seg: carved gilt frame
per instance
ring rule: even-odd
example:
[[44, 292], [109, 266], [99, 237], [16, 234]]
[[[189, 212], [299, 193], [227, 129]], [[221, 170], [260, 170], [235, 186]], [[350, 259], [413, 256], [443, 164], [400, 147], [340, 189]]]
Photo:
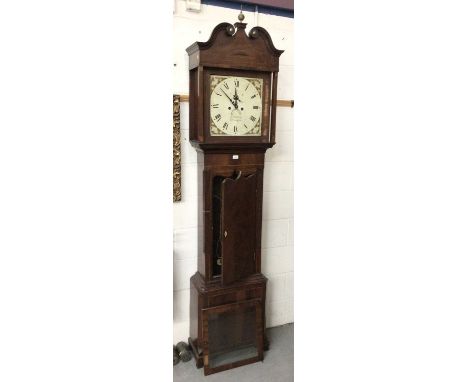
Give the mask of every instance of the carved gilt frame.
[[173, 202], [181, 201], [181, 147], [180, 124], [180, 95], [173, 95]]

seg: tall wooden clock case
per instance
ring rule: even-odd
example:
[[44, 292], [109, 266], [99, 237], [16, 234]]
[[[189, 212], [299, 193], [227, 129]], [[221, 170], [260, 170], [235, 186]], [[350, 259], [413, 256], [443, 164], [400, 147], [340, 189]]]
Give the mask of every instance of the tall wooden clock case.
[[191, 277], [190, 296], [190, 343], [198, 367], [204, 367], [205, 375], [250, 363], [263, 360], [263, 351], [269, 346], [265, 334], [265, 300], [267, 279], [261, 272], [261, 251], [263, 176], [265, 151], [275, 144], [276, 99], [279, 58], [283, 51], [276, 49], [267, 31], [261, 27], [253, 27], [247, 35], [242, 12], [236, 24], [222, 23], [216, 26], [207, 42], [196, 42], [188, 47], [190, 88], [189, 101], [189, 132], [191, 144], [198, 150], [198, 271]]

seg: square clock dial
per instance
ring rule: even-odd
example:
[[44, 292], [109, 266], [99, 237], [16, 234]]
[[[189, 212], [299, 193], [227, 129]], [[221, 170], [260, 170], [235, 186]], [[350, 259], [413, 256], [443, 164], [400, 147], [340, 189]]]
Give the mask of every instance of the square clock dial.
[[210, 75], [210, 130], [211, 136], [261, 136], [262, 100], [263, 79], [237, 76], [230, 76]]

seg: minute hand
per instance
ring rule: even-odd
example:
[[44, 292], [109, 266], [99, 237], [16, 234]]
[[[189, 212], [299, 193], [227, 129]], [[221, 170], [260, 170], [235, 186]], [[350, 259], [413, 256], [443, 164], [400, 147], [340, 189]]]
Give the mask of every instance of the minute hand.
[[227, 94], [222, 88], [221, 90], [226, 96], [237, 110], [237, 106], [235, 102], [234, 104], [234, 102]]

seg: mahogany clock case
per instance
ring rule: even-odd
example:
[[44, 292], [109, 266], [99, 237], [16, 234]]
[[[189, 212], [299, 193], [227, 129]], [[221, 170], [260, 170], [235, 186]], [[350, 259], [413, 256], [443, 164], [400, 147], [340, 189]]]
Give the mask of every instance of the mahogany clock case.
[[[265, 303], [267, 279], [261, 272], [261, 246], [264, 160], [266, 150], [275, 144], [277, 78], [279, 65], [279, 57], [283, 51], [276, 49], [267, 31], [260, 27], [253, 27], [247, 36], [245, 32], [246, 24], [240, 22], [235, 24], [221, 23], [216, 26], [207, 42], [197, 42], [188, 47], [189, 62], [189, 136], [191, 144], [198, 152], [198, 271], [190, 278], [190, 344], [195, 357], [197, 367], [204, 367], [204, 375], [263, 360], [263, 351], [269, 347], [265, 335]], [[244, 77], [263, 79], [261, 135], [256, 136], [210, 135], [211, 75]]]

